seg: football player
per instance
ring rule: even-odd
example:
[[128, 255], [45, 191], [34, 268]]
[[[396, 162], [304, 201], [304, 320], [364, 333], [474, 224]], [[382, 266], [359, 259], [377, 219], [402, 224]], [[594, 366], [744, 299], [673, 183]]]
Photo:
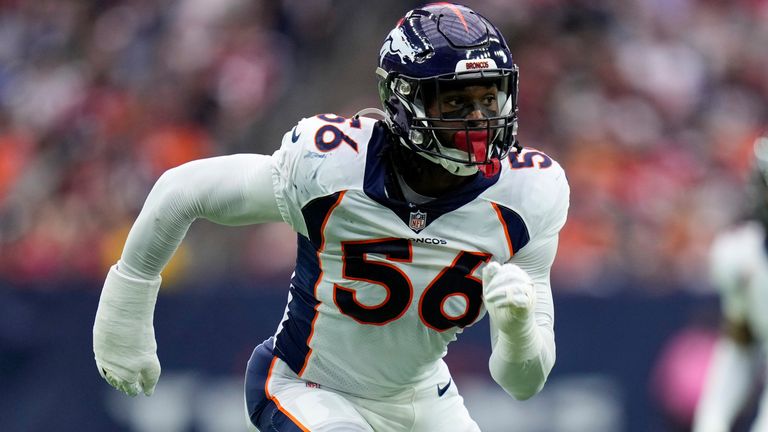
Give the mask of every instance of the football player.
[[[765, 369], [758, 367], [768, 345], [768, 136], [757, 140], [754, 145], [755, 159], [749, 203], [753, 206], [749, 220], [719, 235], [711, 246], [710, 265], [713, 283], [719, 291], [724, 324], [723, 331], [714, 351], [703, 392], [696, 411], [693, 432], [725, 432], [730, 431], [739, 415], [746, 406]], [[768, 392], [763, 391], [757, 418], [752, 426], [754, 432], [768, 431]]]
[[230, 225], [285, 221], [298, 233], [298, 258], [288, 291], [287, 307], [274, 335], [254, 349], [245, 377], [245, 405], [250, 424], [263, 431], [479, 431], [466, 409], [443, 359], [450, 341], [489, 312], [493, 347], [488, 367], [494, 380], [513, 397], [526, 400], [541, 390], [555, 361], [554, 320], [549, 275], [569, 203], [569, 188], [562, 168], [543, 152], [521, 148], [516, 139], [518, 71], [505, 40], [493, 23], [467, 7], [437, 2], [408, 12], [384, 40], [376, 71], [384, 110], [368, 109], [349, 119], [328, 113], [302, 120], [284, 136], [281, 148], [271, 156], [242, 154], [195, 161], [168, 171], [157, 181], [127, 239], [121, 258], [107, 274], [94, 325], [94, 351], [98, 370], [110, 384], [130, 395], [151, 394], [160, 374], [153, 328], [153, 310], [161, 280], [160, 273], [196, 217]]

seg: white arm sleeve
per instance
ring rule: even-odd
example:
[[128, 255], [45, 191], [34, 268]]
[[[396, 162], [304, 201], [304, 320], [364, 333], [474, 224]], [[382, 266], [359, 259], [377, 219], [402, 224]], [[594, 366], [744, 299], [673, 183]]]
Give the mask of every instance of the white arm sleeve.
[[494, 380], [507, 392], [516, 398], [521, 400], [529, 398], [541, 390], [555, 362], [556, 355], [554, 333], [554, 311], [549, 278], [551, 266], [555, 257], [559, 237], [555, 234], [530, 249], [525, 249], [510, 261], [526, 271], [533, 281], [536, 292], [536, 300], [533, 318], [514, 334], [499, 333], [491, 319], [492, 354], [489, 361], [489, 369]]
[[240, 225], [282, 221], [277, 205], [272, 180], [272, 156], [253, 154], [238, 154], [193, 161], [172, 169], [163, 174], [154, 186], [147, 199], [127, 238], [118, 266], [121, 272], [133, 277], [149, 280], [156, 279], [183, 239], [189, 227], [195, 219], [202, 218], [224, 225]]
[[722, 337], [718, 342], [710, 365], [701, 398], [698, 403], [694, 420], [693, 432], [728, 432], [739, 413], [745, 405], [753, 387], [758, 378], [757, 357], [756, 347], [740, 345], [728, 337]]

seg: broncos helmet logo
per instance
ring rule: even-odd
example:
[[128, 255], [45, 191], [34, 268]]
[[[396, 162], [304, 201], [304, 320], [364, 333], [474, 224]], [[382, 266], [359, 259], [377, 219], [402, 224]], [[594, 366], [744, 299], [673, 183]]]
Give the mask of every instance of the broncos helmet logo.
[[424, 59], [418, 55], [421, 54], [422, 50], [414, 46], [408, 39], [402, 26], [399, 26], [392, 30], [387, 37], [380, 51], [380, 64], [382, 63], [385, 56], [388, 55], [397, 55], [400, 59], [401, 63], [411, 62], [411, 63], [424, 61]]

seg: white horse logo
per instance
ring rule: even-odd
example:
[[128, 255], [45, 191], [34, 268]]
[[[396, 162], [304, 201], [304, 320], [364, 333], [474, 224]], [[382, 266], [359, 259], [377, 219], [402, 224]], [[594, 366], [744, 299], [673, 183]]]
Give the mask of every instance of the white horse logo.
[[397, 55], [400, 59], [401, 63], [405, 64], [406, 60], [412, 62], [410, 63], [416, 62], [416, 55], [421, 52], [408, 41], [403, 31], [402, 27], [397, 27], [391, 31], [385, 40], [385, 42], [380, 52], [380, 63], [386, 54], [392, 54]]

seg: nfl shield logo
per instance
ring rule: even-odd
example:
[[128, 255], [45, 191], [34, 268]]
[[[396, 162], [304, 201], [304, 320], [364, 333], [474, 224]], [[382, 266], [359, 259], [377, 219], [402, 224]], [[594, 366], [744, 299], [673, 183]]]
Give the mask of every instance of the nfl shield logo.
[[426, 225], [427, 213], [420, 211], [412, 212], [411, 211], [410, 216], [409, 227], [414, 231], [418, 232], [424, 229]]

